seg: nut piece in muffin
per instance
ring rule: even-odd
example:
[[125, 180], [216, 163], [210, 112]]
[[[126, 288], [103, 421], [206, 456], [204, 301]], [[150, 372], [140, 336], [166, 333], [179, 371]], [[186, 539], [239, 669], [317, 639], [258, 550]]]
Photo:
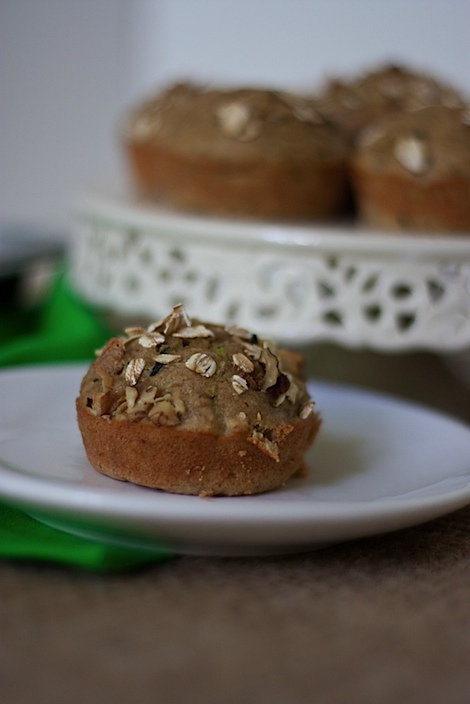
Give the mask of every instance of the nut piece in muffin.
[[389, 118], [376, 123], [363, 133], [352, 159], [351, 178], [360, 217], [367, 225], [387, 230], [407, 230], [429, 232], [470, 232], [470, 109], [453, 109], [440, 106], [434, 106], [393, 118]]
[[121, 138], [128, 159], [131, 181], [139, 197], [183, 210], [210, 215], [291, 220], [331, 218], [342, 212], [348, 195], [346, 171], [346, 142], [340, 130], [320, 113], [312, 99], [291, 93], [257, 88], [227, 89], [206, 89], [189, 83], [174, 85], [137, 106], [124, 123]]
[[316, 437], [321, 421], [302, 374], [302, 358], [296, 353], [279, 349], [270, 341], [259, 339], [244, 329], [191, 320], [180, 304], [164, 319], [145, 328], [127, 328], [125, 336], [112, 338], [98, 354], [82, 381], [76, 404], [78, 422], [89, 461], [96, 470], [114, 478], [175, 493], [199, 495], [249, 495], [267, 491], [283, 485], [288, 479], [304, 469], [303, 455]]

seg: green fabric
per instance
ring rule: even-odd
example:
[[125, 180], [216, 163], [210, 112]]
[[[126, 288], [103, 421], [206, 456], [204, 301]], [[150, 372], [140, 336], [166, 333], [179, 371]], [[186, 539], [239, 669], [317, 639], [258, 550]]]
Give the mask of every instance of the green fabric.
[[168, 556], [168, 552], [161, 550], [153, 552], [134, 550], [83, 538], [48, 527], [19, 510], [5, 505], [0, 505], [0, 557], [6, 559], [40, 560], [102, 572], [113, 572], [138, 567], [162, 560]]
[[[8, 309], [0, 312], [0, 367], [61, 362], [89, 361], [93, 358], [94, 350], [102, 346], [108, 337], [113, 333], [91, 308], [83, 303], [70, 289], [65, 274], [60, 274], [45, 303], [36, 310]], [[134, 568], [163, 560], [171, 556], [165, 549], [147, 551], [121, 547], [83, 538], [51, 528], [37, 521], [21, 511], [6, 504], [0, 504], [0, 558], [47, 561], [95, 571], [110, 572]]]
[[[35, 313], [19, 309], [5, 312], [6, 323], [0, 325], [1, 342], [0, 353], [0, 365], [5, 366], [66, 361], [87, 361], [93, 358], [94, 350], [102, 345], [112, 332], [100, 319], [90, 307], [86, 305], [71, 291], [65, 274], [58, 277], [47, 300]], [[7, 326], [15, 318], [14, 328]]]

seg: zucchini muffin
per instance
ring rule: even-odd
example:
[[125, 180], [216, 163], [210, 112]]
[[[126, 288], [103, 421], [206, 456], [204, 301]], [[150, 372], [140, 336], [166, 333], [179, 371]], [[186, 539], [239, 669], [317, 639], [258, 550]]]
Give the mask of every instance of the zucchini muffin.
[[124, 123], [121, 138], [128, 161], [131, 181], [138, 196], [146, 200], [168, 205], [177, 209], [209, 215], [290, 220], [331, 218], [342, 212], [348, 195], [346, 169], [347, 147], [341, 130], [323, 116], [312, 99], [290, 93], [256, 88], [246, 88], [229, 90], [207, 89], [191, 84], [176, 84], [137, 106]]
[[180, 304], [163, 320], [146, 327], [127, 328], [125, 336], [112, 338], [100, 352], [83, 379], [76, 403], [78, 422], [89, 461], [100, 472], [114, 478], [175, 493], [199, 495], [248, 495], [275, 489], [304, 469], [303, 456], [316, 437], [321, 422], [302, 375], [302, 358], [296, 353], [278, 349], [271, 341], [261, 340], [244, 329], [191, 320]]
[[440, 106], [434, 106], [393, 118], [389, 118], [375, 124], [363, 133], [351, 162], [351, 178], [360, 218], [367, 225], [381, 229], [432, 232], [453, 232], [470, 233], [470, 109], [453, 109]]

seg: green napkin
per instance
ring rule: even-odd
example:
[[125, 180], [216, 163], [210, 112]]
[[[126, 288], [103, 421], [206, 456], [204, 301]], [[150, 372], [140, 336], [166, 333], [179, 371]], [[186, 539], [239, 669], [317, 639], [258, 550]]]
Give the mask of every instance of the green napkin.
[[[113, 332], [101, 320], [93, 310], [76, 296], [69, 286], [66, 274], [61, 273], [53, 283], [50, 293], [45, 302], [35, 311], [18, 309], [6, 311], [1, 317], [0, 332], [0, 366], [70, 361], [89, 361], [93, 358], [95, 349], [100, 347]], [[13, 327], [11, 321], [16, 320]]]
[[[0, 367], [73, 361], [89, 361], [93, 358], [94, 350], [100, 347], [113, 332], [102, 321], [91, 308], [82, 302], [73, 292], [68, 283], [66, 274], [60, 273], [45, 303], [36, 310], [9, 310], [0, 312]], [[147, 551], [121, 547], [75, 536], [46, 526], [16, 508], [0, 503], [0, 558], [49, 561], [85, 569], [104, 572], [120, 571], [154, 563], [170, 557], [170, 553], [163, 549]]]
[[0, 557], [5, 559], [45, 561], [101, 572], [114, 572], [139, 567], [160, 561], [169, 556], [163, 549], [155, 552], [134, 550], [83, 538], [53, 529], [37, 521], [18, 509], [0, 503]]

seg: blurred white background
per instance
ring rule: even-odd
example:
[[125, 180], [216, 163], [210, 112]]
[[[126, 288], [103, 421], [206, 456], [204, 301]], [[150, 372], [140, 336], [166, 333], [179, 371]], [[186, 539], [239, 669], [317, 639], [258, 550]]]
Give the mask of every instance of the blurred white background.
[[439, 74], [470, 95], [470, 0], [285, 0], [0, 0], [0, 224], [23, 224], [47, 228], [59, 236], [67, 236], [70, 207], [78, 191], [95, 183], [120, 184], [125, 178], [125, 168], [118, 142], [118, 123], [127, 108], [147, 92], [174, 79], [188, 78], [230, 84], [252, 84], [311, 89], [321, 85], [328, 74], [354, 74], [390, 60]]

